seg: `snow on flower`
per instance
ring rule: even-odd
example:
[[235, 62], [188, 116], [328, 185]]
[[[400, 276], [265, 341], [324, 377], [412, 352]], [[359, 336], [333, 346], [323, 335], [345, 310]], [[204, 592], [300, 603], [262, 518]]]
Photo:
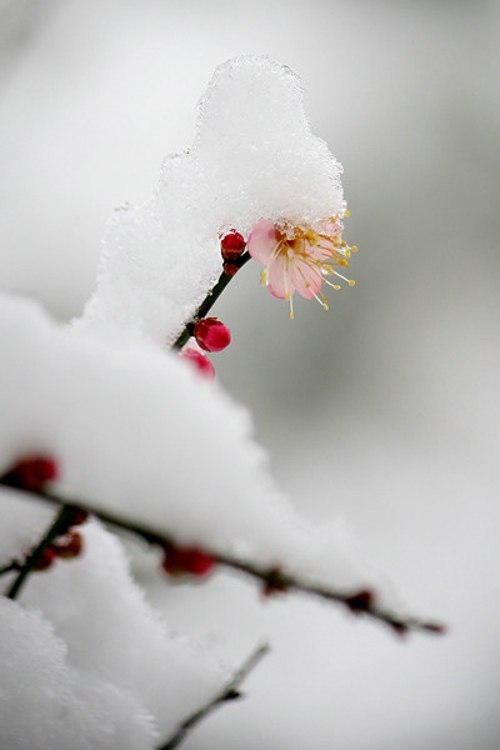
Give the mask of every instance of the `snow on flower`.
[[[269, 218], [292, 241], [291, 229], [300, 227], [306, 241], [315, 250], [307, 250], [310, 259], [321, 253], [311, 234], [328, 236], [335, 246], [340, 218], [346, 213], [340, 176], [343, 169], [324, 141], [313, 135], [304, 110], [303, 89], [297, 76], [291, 69], [264, 56], [240, 56], [219, 66], [198, 106], [197, 133], [192, 145], [185, 153], [168, 156], [163, 163], [158, 187], [143, 205], [136, 207], [127, 205], [117, 210], [110, 220], [105, 234], [97, 288], [75, 327], [145, 339], [161, 345], [172, 344], [220, 276], [223, 264], [220, 249], [220, 237], [234, 227], [246, 237], [261, 218]], [[322, 228], [317, 223], [329, 216], [341, 217]], [[294, 272], [294, 288], [306, 290]], [[317, 292], [317, 273], [306, 272], [315, 279], [310, 288]], [[305, 264], [293, 266], [304, 272]]]
[[334, 267], [347, 267], [350, 254], [357, 249], [349, 246], [342, 238], [343, 225], [339, 217], [335, 216], [314, 226], [295, 226], [286, 221], [276, 223], [268, 219], [260, 220], [253, 228], [248, 239], [248, 251], [253, 258], [265, 266], [262, 276], [262, 283], [266, 285], [275, 297], [288, 300], [290, 304], [290, 317], [293, 318], [293, 295], [296, 291], [306, 299], [316, 299], [324, 308], [328, 309], [327, 299], [321, 291], [323, 282], [335, 289], [339, 289], [341, 285], [328, 281], [327, 276], [332, 275], [353, 285], [354, 281], [346, 279]]

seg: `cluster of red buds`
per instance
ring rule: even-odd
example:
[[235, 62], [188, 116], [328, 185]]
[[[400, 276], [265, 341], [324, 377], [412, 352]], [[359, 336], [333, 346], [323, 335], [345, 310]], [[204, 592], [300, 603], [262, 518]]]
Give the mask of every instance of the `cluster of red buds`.
[[227, 276], [234, 276], [240, 268], [240, 266], [238, 262], [246, 247], [246, 242], [244, 238], [240, 233], [233, 229], [232, 228], [229, 232], [221, 237], [221, 252], [224, 262], [224, 271]]
[[[43, 493], [48, 483], [56, 480], [60, 472], [56, 461], [51, 457], [40, 455], [28, 455], [18, 461], [0, 478], [3, 485], [25, 490], [37, 494]], [[73, 528], [83, 524], [88, 518], [88, 512], [75, 508], [68, 508], [66, 512], [66, 527], [57, 538], [36, 555], [33, 566], [33, 570], [47, 570], [57, 558], [71, 559], [79, 556], [83, 549], [83, 539], [81, 533]]]
[[196, 371], [206, 378], [210, 380], [214, 379], [215, 371], [213, 365], [205, 352], [217, 352], [221, 351], [228, 346], [231, 340], [231, 336], [229, 328], [215, 317], [211, 317], [198, 320], [192, 326], [192, 334], [195, 344], [189, 344], [181, 350], [180, 356], [192, 364]]
[[161, 565], [163, 570], [171, 576], [177, 578], [183, 576], [191, 576], [197, 578], [205, 578], [214, 571], [216, 565], [216, 561], [211, 555], [196, 547], [179, 547], [172, 544], [163, 545], [163, 557]]
[[37, 555], [33, 565], [33, 570], [39, 571], [48, 569], [55, 562], [56, 558], [67, 560], [76, 558], [82, 554], [84, 547], [84, 542], [82, 534], [74, 528], [80, 526], [86, 522], [89, 516], [88, 512], [77, 508], [66, 508], [65, 519], [65, 526], [55, 540], [48, 545]]
[[47, 546], [41, 551], [33, 565], [33, 570], [41, 571], [50, 568], [57, 558], [66, 560], [73, 559], [81, 555], [84, 545], [82, 534], [70, 526], [65, 534], [58, 537], [54, 542]]
[[[195, 320], [188, 328], [194, 341], [185, 346], [181, 351], [180, 356], [188, 361], [201, 375], [210, 380], [214, 378], [215, 372], [213, 365], [205, 352], [213, 353], [222, 351], [230, 344], [231, 336], [229, 328], [216, 317], [205, 317]], [[246, 247], [246, 243], [242, 235], [235, 230], [231, 230], [220, 238], [221, 252], [224, 262], [223, 270], [226, 276], [234, 276], [240, 268], [239, 261]]]

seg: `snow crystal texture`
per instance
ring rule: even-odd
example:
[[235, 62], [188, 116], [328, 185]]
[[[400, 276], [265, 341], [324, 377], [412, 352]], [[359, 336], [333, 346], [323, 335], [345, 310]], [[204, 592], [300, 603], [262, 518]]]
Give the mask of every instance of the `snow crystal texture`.
[[328, 150], [326, 143], [312, 134], [303, 107], [303, 92], [298, 78], [290, 69], [264, 57], [247, 56], [234, 59], [218, 67], [198, 108], [198, 129], [193, 146], [184, 153], [168, 156], [162, 167], [159, 185], [149, 200], [140, 207], [122, 206], [110, 219], [105, 236], [97, 290], [76, 325], [125, 332], [161, 343], [171, 343], [215, 283], [222, 269], [219, 241], [219, 234], [232, 227], [246, 235], [259, 219], [287, 219], [292, 222], [314, 224], [335, 214], [343, 215], [345, 208], [340, 178], [341, 167]]

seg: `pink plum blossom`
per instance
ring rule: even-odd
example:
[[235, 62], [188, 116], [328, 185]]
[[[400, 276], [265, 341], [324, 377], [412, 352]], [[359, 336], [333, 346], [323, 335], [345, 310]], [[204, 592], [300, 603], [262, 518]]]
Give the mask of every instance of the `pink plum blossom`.
[[293, 317], [292, 295], [297, 292], [306, 299], [316, 298], [324, 308], [328, 309], [327, 300], [321, 291], [323, 282], [335, 289], [340, 289], [339, 284], [332, 283], [325, 277], [332, 275], [347, 281], [351, 285], [355, 284], [339, 273], [334, 267], [347, 266], [351, 251], [355, 251], [356, 247], [349, 247], [342, 239], [343, 225], [337, 217], [332, 217], [314, 226], [295, 226], [286, 221], [275, 223], [269, 219], [260, 220], [254, 226], [248, 238], [247, 248], [251, 256], [265, 267], [261, 277], [264, 285], [268, 286], [271, 293], [277, 298], [290, 300], [290, 317]]

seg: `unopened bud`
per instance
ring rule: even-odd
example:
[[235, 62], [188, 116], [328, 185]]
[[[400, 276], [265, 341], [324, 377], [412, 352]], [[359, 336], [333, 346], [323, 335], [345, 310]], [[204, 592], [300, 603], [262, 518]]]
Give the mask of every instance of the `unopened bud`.
[[68, 559], [74, 558], [79, 556], [83, 549], [83, 540], [82, 536], [79, 532], [70, 530], [65, 536], [61, 537], [51, 545], [52, 548], [56, 555], [61, 558]]
[[216, 318], [204, 318], [197, 322], [194, 328], [194, 336], [199, 346], [206, 351], [215, 352], [221, 351], [229, 345], [231, 338], [229, 328]]
[[352, 612], [356, 613], [367, 612], [372, 608], [375, 598], [374, 592], [368, 589], [363, 589], [344, 600], [346, 604]]
[[209, 380], [213, 380], [215, 376], [215, 370], [209, 358], [202, 352], [192, 347], [184, 347], [181, 351], [179, 355], [182, 359], [189, 363], [192, 368], [203, 377]]
[[49, 457], [35, 455], [28, 456], [20, 460], [1, 478], [2, 483], [9, 486], [20, 488], [36, 493], [42, 492], [46, 482], [55, 480], [58, 475], [58, 467], [56, 461]]
[[196, 577], [203, 577], [212, 572], [215, 566], [215, 561], [213, 557], [198, 548], [180, 548], [170, 545], [164, 548], [164, 555], [162, 563], [162, 567], [169, 575], [178, 576], [186, 574], [190, 574]]
[[32, 566], [32, 569], [38, 571], [42, 571], [46, 570], [50, 568], [54, 562], [56, 557], [56, 552], [50, 547], [46, 547], [38, 554]]
[[235, 263], [230, 261], [226, 261], [225, 263], [224, 261], [223, 267], [224, 273], [228, 276], [233, 277], [238, 272], [239, 268], [239, 266]]
[[235, 260], [241, 256], [245, 249], [246, 243], [242, 235], [233, 228], [230, 232], [221, 238], [221, 253], [224, 260], [230, 261]]

